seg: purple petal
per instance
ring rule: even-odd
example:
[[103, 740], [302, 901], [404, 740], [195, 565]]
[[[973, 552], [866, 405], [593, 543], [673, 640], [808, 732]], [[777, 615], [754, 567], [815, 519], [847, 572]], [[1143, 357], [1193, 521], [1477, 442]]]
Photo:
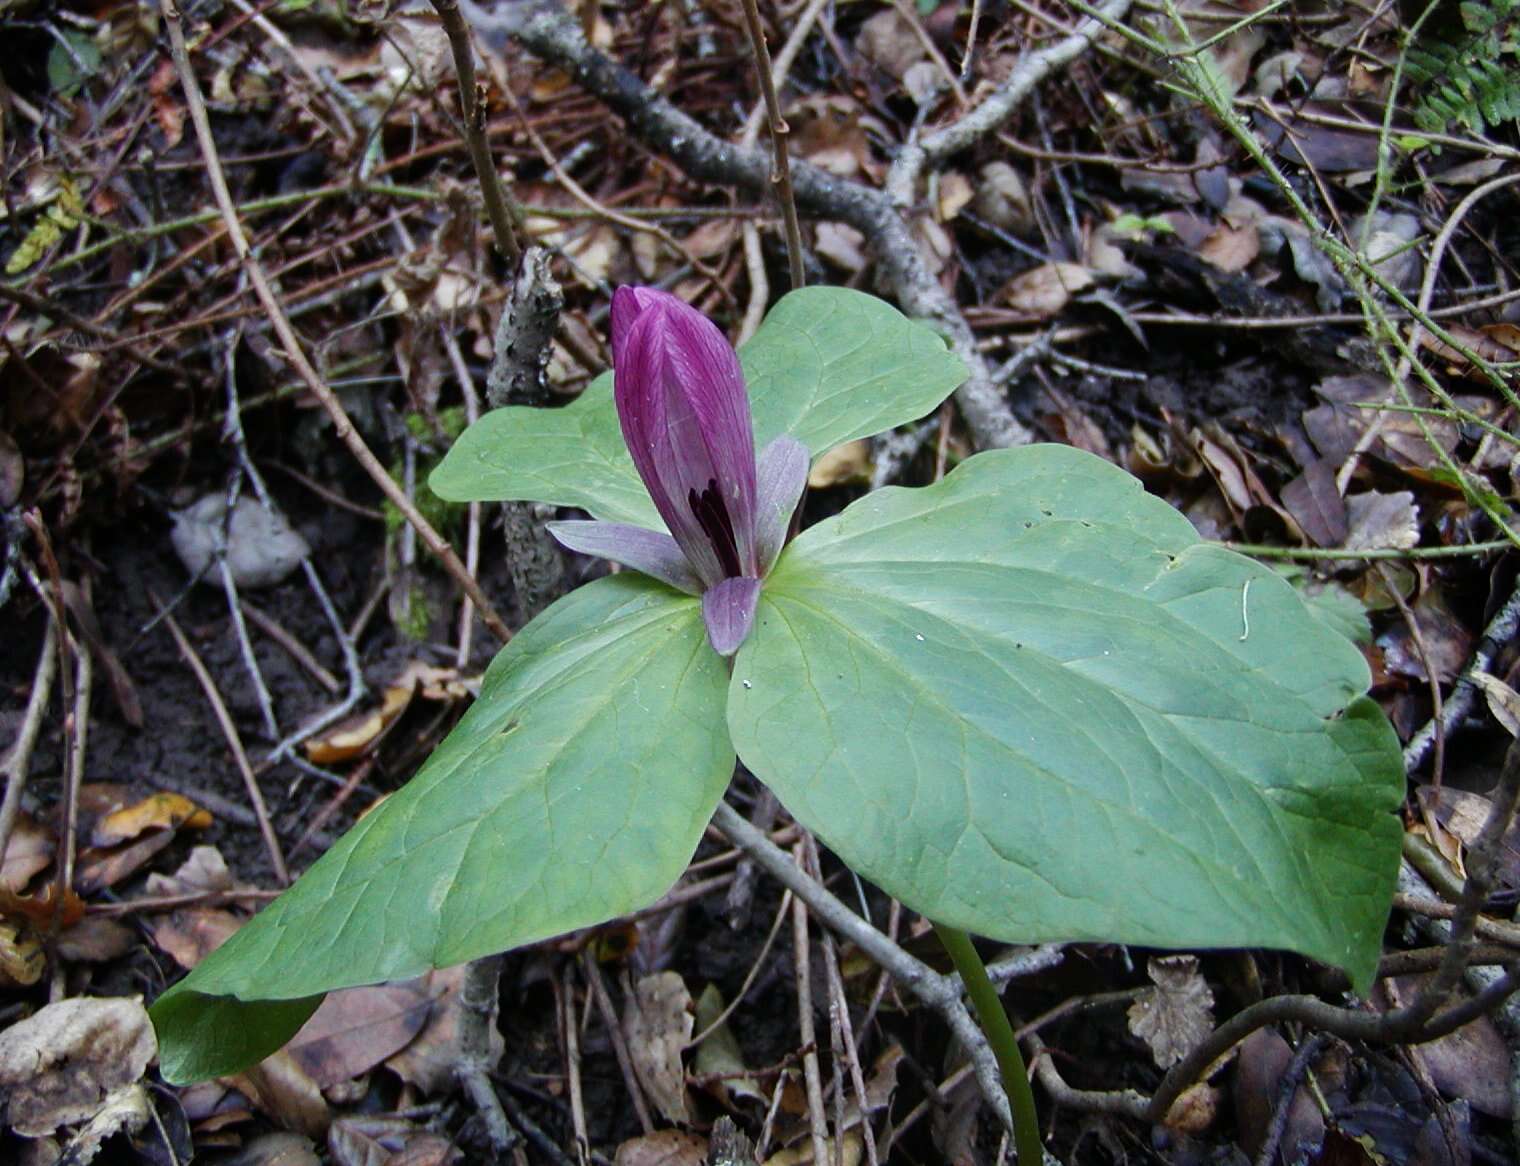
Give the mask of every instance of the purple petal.
[[761, 580], [751, 577], [735, 577], [727, 579], [702, 594], [702, 610], [710, 644], [722, 656], [731, 656], [742, 644], [752, 628], [761, 590]]
[[791, 519], [806, 485], [809, 467], [809, 452], [802, 443], [787, 435], [781, 435], [766, 445], [759, 455], [757, 469], [756, 534], [756, 554], [762, 578], [770, 570], [784, 543]]
[[743, 379], [736, 355], [715, 324], [674, 297], [647, 289], [620, 289], [614, 300], [614, 397], [626, 444], [659, 513], [703, 580], [710, 585], [728, 576], [758, 572], [754, 534], [756, 485], [752, 429]]
[[597, 521], [572, 520], [548, 523], [546, 528], [560, 544], [573, 551], [610, 560], [655, 578], [689, 594], [695, 595], [701, 592], [701, 583], [678, 544], [669, 535], [630, 525]]
[[634, 321], [644, 310], [665, 299], [675, 300], [677, 298], [652, 288], [636, 286], [622, 286], [615, 290], [611, 308], [611, 333], [614, 362], [616, 366], [628, 330]]

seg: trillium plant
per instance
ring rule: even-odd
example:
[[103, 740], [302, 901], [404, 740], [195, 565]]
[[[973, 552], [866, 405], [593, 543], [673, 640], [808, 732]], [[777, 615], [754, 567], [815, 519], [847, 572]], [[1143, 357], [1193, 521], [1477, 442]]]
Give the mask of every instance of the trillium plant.
[[550, 527], [564, 546], [630, 567], [580, 587], [523, 628], [486, 671], [478, 699], [419, 772], [154, 1006], [164, 1076], [180, 1082], [233, 1072], [281, 1046], [332, 989], [405, 978], [611, 919], [656, 901], [683, 872], [734, 770], [736, 757], [852, 869], [936, 923], [973, 990], [980, 968], [966, 932], [1013, 943], [1084, 939], [1169, 948], [1279, 947], [1342, 967], [1363, 992], [1374, 974], [1398, 863], [1403, 775], [1396, 737], [1366, 692], [1368, 666], [1338, 624], [1270, 569], [1200, 539], [1186, 519], [1109, 462], [1051, 444], [977, 454], [930, 487], [877, 489], [787, 542], [811, 458], [931, 413], [965, 376], [937, 334], [868, 295], [825, 287], [791, 292], [737, 355], [711, 321], [664, 292], [623, 288], [612, 302], [613, 371], [563, 409], [496, 409], [469, 428], [431, 477], [431, 488], [449, 500], [527, 500], [583, 510], [594, 518]]

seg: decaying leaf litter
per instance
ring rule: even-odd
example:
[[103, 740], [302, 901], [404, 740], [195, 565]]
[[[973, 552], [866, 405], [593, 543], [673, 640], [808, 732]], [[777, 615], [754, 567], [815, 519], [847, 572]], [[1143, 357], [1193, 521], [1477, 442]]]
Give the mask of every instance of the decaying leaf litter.
[[[186, 1161], [193, 1150], [244, 1162], [526, 1160], [704, 1161], [713, 1120], [728, 1113], [765, 1160], [997, 1161], [1009, 1152], [958, 1047], [857, 942], [831, 940], [767, 874], [714, 836], [666, 902], [632, 920], [514, 954], [501, 963], [501, 1017], [474, 1055], [503, 1112], [505, 1140], [462, 1071], [472, 1025], [464, 972], [333, 995], [295, 1044], [236, 1080], [169, 1091], [147, 1066], [140, 1009], [415, 767], [463, 708], [495, 645], [402, 509], [443, 534], [513, 628], [543, 603], [524, 576], [535, 521], [440, 503], [425, 478], [480, 401], [511, 270], [493, 253], [458, 120], [454, 62], [432, 12], [279, 7], [184, 10], [190, 52], [233, 201], [295, 336], [410, 507], [382, 498], [291, 366], [217, 216], [159, 11], [129, 4], [82, 13], [45, 4], [7, 13], [5, 190], [0, 484], [7, 788], [0, 969], [7, 985], [0, 1065], [68, 1065], [33, 1081], [5, 1079], [8, 1151], [24, 1161]], [[1084, 28], [1071, 8], [892, 4], [766, 11], [795, 161], [900, 199], [889, 225], [797, 177], [811, 280], [876, 289], [942, 326], [981, 366], [961, 406], [814, 468], [809, 518], [831, 514], [874, 482], [927, 483], [999, 433], [1072, 443], [1129, 468], [1210, 537], [1250, 546], [1314, 594], [1323, 617], [1364, 638], [1379, 699], [1408, 743], [1407, 866], [1373, 1010], [1407, 1005], [1438, 970], [1474, 852], [1496, 868], [1467, 956], [1491, 1012], [1435, 1042], [1391, 1043], [1289, 999], [1344, 990], [1320, 969], [1274, 953], [1199, 952], [1195, 959], [1088, 945], [1012, 954], [1009, 1006], [1028, 1029], [1057, 1154], [1072, 1161], [1228, 1156], [1441, 1162], [1512, 1160], [1514, 1024], [1500, 1000], [1514, 958], [1514, 840], [1482, 836], [1515, 713], [1511, 536], [1515, 133], [1502, 102], [1477, 119], [1399, 52], [1407, 31], [1490, 62], [1516, 89], [1507, 5], [1436, 12], [1199, 4], [1104, 10], [1135, 36]], [[780, 216], [743, 168], [707, 168], [655, 118], [626, 132], [553, 44], [477, 24], [487, 141], [566, 295], [546, 384], [564, 402], [598, 370], [612, 284], [668, 285], [744, 335], [788, 284]], [[764, 120], [737, 5], [581, 8], [587, 43], [723, 138], [753, 142]], [[908, 952], [934, 959], [922, 925], [823, 857], [819, 874]], [[806, 864], [810, 851], [774, 803], [741, 780], [733, 804]], [[1282, 1011], [1226, 1053], [1209, 1033], [1253, 1008]]]

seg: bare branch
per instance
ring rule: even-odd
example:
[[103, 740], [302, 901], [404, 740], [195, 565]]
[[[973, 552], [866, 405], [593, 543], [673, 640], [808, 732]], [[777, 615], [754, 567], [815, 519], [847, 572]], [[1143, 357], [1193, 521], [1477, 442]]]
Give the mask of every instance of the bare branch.
[[[622, 117], [635, 137], [671, 160], [695, 180], [745, 189], [760, 196], [770, 192], [770, 159], [761, 151], [736, 145], [719, 138], [588, 43], [578, 23], [557, 4], [514, 2], [498, 13], [488, 13], [469, 0], [459, 0], [467, 16], [478, 26], [515, 36], [534, 55], [566, 72], [582, 87]], [[978, 445], [983, 449], [1028, 444], [1034, 436], [1014, 415], [1003, 392], [991, 380], [973, 334], [957, 304], [930, 269], [909, 226], [887, 194], [864, 185], [836, 177], [800, 159], [791, 167], [798, 211], [814, 218], [844, 221], [865, 235], [899, 304], [907, 314], [928, 320], [943, 334], [970, 374], [955, 397]]]

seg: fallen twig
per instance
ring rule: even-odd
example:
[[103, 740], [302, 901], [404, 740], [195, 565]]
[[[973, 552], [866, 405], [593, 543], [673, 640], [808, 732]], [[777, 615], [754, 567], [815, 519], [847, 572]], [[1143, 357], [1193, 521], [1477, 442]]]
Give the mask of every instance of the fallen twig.
[[273, 869], [281, 885], [288, 885], [291, 879], [279, 841], [272, 827], [264, 800], [236, 727], [209, 672], [170, 612], [164, 609], [160, 599], [150, 591], [149, 599], [160, 612], [162, 621], [170, 632], [184, 660], [191, 669], [209, 702], [242, 776]]
[[[770, 160], [764, 153], [721, 140], [615, 62], [591, 46], [576, 20], [555, 3], [514, 3], [499, 14], [488, 13], [469, 0], [459, 0], [473, 24], [517, 37], [534, 55], [563, 70], [625, 120], [633, 134], [698, 180], [734, 186], [762, 194], [770, 188]], [[898, 206], [886, 193], [839, 177], [799, 160], [791, 167], [798, 212], [847, 223], [866, 236], [901, 307], [910, 315], [928, 319], [941, 331], [970, 374], [956, 394], [961, 411], [979, 446], [989, 448], [1026, 444], [1034, 436], [1014, 415], [1004, 394], [990, 382], [976, 340], [952, 295], [943, 288], [929, 266]]]
[[231, 242], [284, 349], [284, 355], [332, 419], [335, 432], [381, 490], [398, 509], [475, 604], [487, 626], [503, 641], [510, 639], [512, 632], [448, 543], [418, 511], [360, 436], [336, 395], [311, 364], [244, 233], [226, 183], [198, 81], [191, 66], [178, 7], [173, 0], [159, 0], [170, 35], [171, 50], [212, 189]]

